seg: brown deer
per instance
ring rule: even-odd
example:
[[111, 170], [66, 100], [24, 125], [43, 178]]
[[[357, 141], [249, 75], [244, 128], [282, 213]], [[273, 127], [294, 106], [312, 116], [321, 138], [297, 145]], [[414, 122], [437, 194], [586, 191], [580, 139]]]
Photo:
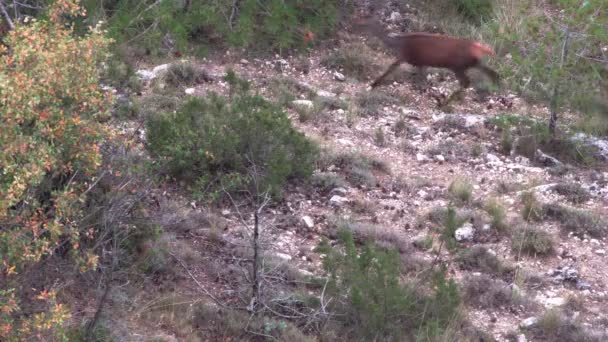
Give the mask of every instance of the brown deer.
[[495, 55], [494, 51], [489, 47], [478, 42], [437, 34], [421, 32], [408, 33], [389, 37], [389, 33], [376, 18], [362, 18], [355, 20], [354, 29], [359, 32], [369, 32], [377, 37], [396, 54], [397, 60], [389, 66], [387, 70], [371, 84], [372, 89], [376, 87], [392, 72], [401, 64], [405, 62], [418, 68], [431, 67], [450, 69], [455, 74], [461, 88], [448, 97], [444, 105], [448, 104], [456, 95], [460, 95], [472, 83], [466, 73], [469, 68], [477, 68], [489, 77], [495, 84], [499, 83], [500, 78], [498, 73], [483, 64], [481, 60], [484, 55]]

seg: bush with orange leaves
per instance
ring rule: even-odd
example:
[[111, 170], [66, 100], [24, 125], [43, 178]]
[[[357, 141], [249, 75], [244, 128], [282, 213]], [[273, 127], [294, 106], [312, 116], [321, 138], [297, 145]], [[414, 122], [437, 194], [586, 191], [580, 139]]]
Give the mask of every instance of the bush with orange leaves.
[[55, 290], [45, 289], [35, 298], [26, 298], [30, 301], [41, 301], [38, 310], [24, 319], [19, 307], [24, 295], [18, 283], [37, 263], [55, 252], [59, 246], [66, 246], [81, 271], [96, 268], [97, 255], [83, 246], [95, 236], [91, 231], [83, 232], [79, 223], [83, 214], [87, 192], [95, 183], [94, 177], [100, 165], [99, 143], [110, 134], [95, 118], [101, 115], [107, 115], [111, 101], [110, 95], [100, 89], [97, 66], [107, 57], [109, 41], [97, 26], [84, 36], [76, 37], [62, 19], [84, 14], [76, 0], [57, 0], [51, 6], [46, 20], [31, 19], [19, 25], [4, 38], [6, 46], [0, 45], [0, 160], [0, 340], [29, 340], [36, 337], [42, 339], [59, 334], [70, 310], [55, 301]]

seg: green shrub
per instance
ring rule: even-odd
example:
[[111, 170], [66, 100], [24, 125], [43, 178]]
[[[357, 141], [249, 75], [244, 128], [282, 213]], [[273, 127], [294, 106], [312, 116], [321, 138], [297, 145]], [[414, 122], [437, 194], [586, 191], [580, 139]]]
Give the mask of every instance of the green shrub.
[[473, 186], [467, 178], [458, 177], [452, 181], [448, 187], [448, 191], [454, 200], [455, 200], [459, 203], [464, 204], [469, 203], [472, 197]]
[[351, 232], [342, 232], [341, 241], [344, 246], [344, 253], [337, 247], [331, 247], [326, 240], [316, 250], [327, 255], [323, 261], [325, 270], [330, 274], [326, 295], [333, 297], [331, 308], [343, 326], [342, 337], [351, 340], [396, 340], [439, 337], [458, 317], [458, 309], [460, 302], [460, 296], [456, 284], [451, 280], [446, 280], [443, 271], [438, 271], [432, 279], [429, 294], [425, 295], [412, 284], [402, 284], [399, 279], [400, 260], [397, 251], [378, 248], [369, 243], [360, 249], [356, 248]]
[[441, 237], [445, 244], [448, 249], [453, 249], [457, 247], [457, 242], [455, 238], [455, 233], [457, 229], [463, 225], [465, 221], [458, 217], [456, 210], [452, 207], [448, 207], [444, 225]]
[[199, 189], [236, 191], [254, 185], [255, 180], [261, 192], [268, 190], [276, 197], [280, 197], [282, 188], [286, 181], [291, 178], [304, 178], [311, 175], [317, 154], [317, 149], [303, 134], [295, 130], [285, 112], [276, 105], [257, 95], [251, 95], [246, 89], [245, 83], [241, 83], [238, 89], [234, 89], [232, 98], [225, 98], [212, 93], [206, 98], [190, 98], [177, 112], [152, 115], [147, 122], [148, 150], [160, 160], [170, 175], [195, 185]]
[[465, 18], [475, 23], [480, 23], [485, 20], [489, 20], [493, 15], [494, 8], [493, 7], [493, 0], [454, 0], [453, 3], [459, 13]]
[[521, 198], [522, 202], [524, 206], [522, 210], [522, 215], [525, 220], [530, 221], [540, 221], [543, 219], [544, 215], [543, 209], [541, 204], [536, 197], [535, 193], [532, 191], [527, 191], [522, 193]]
[[604, 238], [608, 233], [608, 223], [601, 217], [590, 212], [573, 208], [557, 203], [543, 204], [543, 211], [546, 217], [559, 221], [563, 229], [579, 236], [584, 236], [585, 233], [595, 238]]
[[503, 266], [495, 254], [490, 253], [487, 248], [480, 246], [473, 246], [475, 247], [463, 251], [456, 257], [462, 269], [479, 271], [492, 274], [499, 274], [503, 271]]
[[202, 71], [197, 69], [192, 63], [187, 61], [183, 62], [172, 63], [168, 68], [166, 72], [163, 76], [164, 81], [170, 85], [177, 87], [185, 85], [191, 85], [201, 79], [202, 75], [201, 76]]
[[552, 187], [552, 190], [556, 192], [561, 195], [565, 196], [567, 200], [575, 204], [583, 203], [589, 200], [590, 196], [589, 192], [578, 183], [559, 183]]
[[549, 233], [539, 229], [527, 226], [521, 226], [513, 230], [514, 232], [512, 238], [512, 250], [516, 253], [522, 252], [531, 255], [546, 255], [552, 252], [554, 248], [554, 242]]
[[[499, 71], [504, 77], [506, 84], [522, 94], [528, 99], [554, 105], [558, 113], [566, 106], [588, 113], [592, 111], [593, 99], [599, 95], [599, 89], [606, 86], [607, 70], [596, 58], [602, 55], [601, 49], [608, 43], [608, 34], [605, 28], [608, 23], [608, 4], [603, 0], [566, 0], [553, 2], [551, 9], [540, 3], [530, 2], [516, 4], [506, 1], [499, 1], [495, 3], [500, 20], [494, 23], [488, 23], [486, 30], [489, 34], [488, 40], [495, 40], [495, 45], [502, 48], [510, 54], [510, 58], [500, 59]], [[568, 50], [563, 59], [565, 32], [566, 26], [570, 31]]]
[[100, 6], [98, 1], [84, 0], [83, 3], [91, 17], [92, 23], [102, 19], [108, 22], [110, 36], [120, 42], [143, 47], [154, 54], [166, 53], [173, 49], [184, 52], [191, 47], [190, 43], [217, 44], [255, 48], [259, 50], [301, 47], [305, 45], [303, 29], [309, 30], [319, 37], [333, 33], [341, 14], [349, 12], [351, 7], [349, 1], [339, 0], [312, 0], [308, 1], [290, 0], [245, 0], [236, 2], [230, 1], [163, 1], [115, 0]]
[[360, 44], [352, 44], [350, 45], [346, 45], [329, 53], [328, 55], [321, 60], [321, 65], [327, 68], [343, 71], [347, 76], [352, 77], [360, 81], [363, 81], [375, 74], [377, 70], [370, 51], [367, 46]]
[[490, 199], [485, 203], [484, 210], [490, 215], [492, 220], [491, 222], [492, 228], [493, 228], [499, 231], [503, 231], [507, 229], [505, 221], [506, 216], [505, 209], [501, 202], [496, 199]]
[[[64, 18], [78, 16], [80, 9], [73, 1], [59, 0], [50, 5], [42, 20], [16, 21], [16, 28], [2, 38], [5, 44], [0, 44], [0, 172], [0, 313], [0, 341], [63, 340], [65, 335], [64, 325], [69, 316], [69, 308], [57, 301], [57, 289], [35, 285], [37, 290], [24, 281], [34, 272], [39, 272], [41, 263], [62, 248], [73, 258], [64, 267], [84, 272], [96, 268], [98, 257], [90, 248], [91, 236], [97, 232], [81, 224], [85, 213], [89, 190], [96, 183], [93, 177], [98, 173], [101, 162], [100, 146], [109, 136], [109, 130], [99, 123], [99, 119], [108, 117], [112, 96], [101, 89], [98, 66], [107, 58], [109, 42], [98, 26], [81, 36], [75, 36]], [[57, 275], [66, 269], [58, 270]]]

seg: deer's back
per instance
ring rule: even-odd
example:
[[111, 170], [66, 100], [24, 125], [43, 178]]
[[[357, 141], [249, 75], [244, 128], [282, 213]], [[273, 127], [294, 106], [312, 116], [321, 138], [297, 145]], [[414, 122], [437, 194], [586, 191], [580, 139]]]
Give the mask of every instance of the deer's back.
[[416, 66], [425, 66], [454, 69], [464, 69], [476, 65], [480, 59], [471, 53], [472, 42], [463, 39], [427, 33], [411, 33], [398, 37], [399, 43], [398, 51], [399, 57], [409, 64]]

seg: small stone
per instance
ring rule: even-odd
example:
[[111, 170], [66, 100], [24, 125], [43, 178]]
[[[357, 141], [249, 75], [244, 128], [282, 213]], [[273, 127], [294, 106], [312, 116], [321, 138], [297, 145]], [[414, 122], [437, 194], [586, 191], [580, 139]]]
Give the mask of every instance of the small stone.
[[561, 297], [555, 297], [551, 298], [547, 298], [545, 301], [544, 299], [544, 305], [547, 307], [563, 306], [567, 302], [565, 298]]
[[338, 188], [334, 188], [329, 192], [332, 194], [346, 195], [348, 193], [347, 189], [346, 189], [342, 187], [336, 187]]
[[536, 317], [531, 317], [524, 319], [520, 324], [520, 328], [525, 329], [526, 329], [530, 328], [538, 323], [539, 319]]
[[603, 255], [602, 256], [606, 254], [606, 251], [603, 249], [597, 249], [599, 250], [595, 250], [595, 253], [599, 255]]
[[225, 209], [221, 211], [221, 213], [223, 216], [227, 216], [230, 215], [230, 210], [226, 209]]
[[517, 337], [517, 342], [527, 342], [527, 339], [525, 335], [523, 334], [519, 334]]
[[294, 106], [304, 110], [312, 110], [314, 107], [314, 105], [312, 101], [308, 100], [296, 100], [292, 101], [292, 103]]
[[311, 277], [314, 275], [313, 273], [307, 270], [301, 269], [298, 270], [298, 271], [302, 276]]
[[342, 82], [346, 80], [346, 78], [342, 73], [338, 72], [334, 72], [334, 78], [338, 81]]
[[396, 23], [402, 20], [402, 16], [399, 12], [395, 11], [394, 11], [390, 14], [389, 19], [389, 21], [393, 22], [391, 23]]
[[284, 261], [289, 261], [293, 258], [289, 255], [284, 253], [277, 252], [275, 255], [275, 256]]
[[184, 92], [185, 92], [185, 94], [189, 95], [193, 95], [195, 91], [195, 88], [186, 88]]
[[159, 74], [167, 71], [169, 67], [169, 64], [162, 64], [153, 68], [152, 72], [156, 75], [154, 76], [158, 76]]
[[419, 161], [419, 162], [428, 160], [428, 157], [423, 154], [419, 153], [417, 153], [416, 156], [417, 161]]
[[245, 59], [241, 59], [240, 62], [241, 64], [245, 65], [249, 64], [249, 61]]
[[349, 202], [350, 201], [346, 198], [338, 195], [335, 195], [330, 198], [330, 203], [336, 205], [341, 205], [341, 204]]
[[317, 92], [317, 96], [324, 97], [335, 97], [336, 95], [337, 94], [328, 91], [322, 90], [318, 90]]
[[423, 199], [427, 197], [426, 196], [429, 194], [427, 192], [423, 190], [419, 190], [417, 193], [419, 197]]
[[314, 223], [313, 219], [309, 216], [303, 216], [302, 219], [303, 222], [307, 228], [312, 228], [314, 227]]
[[465, 241], [471, 240], [473, 237], [475, 232], [475, 228], [469, 223], [468, 223], [459, 228], [455, 231], [455, 239], [460, 242]]
[[137, 76], [142, 80], [150, 80], [156, 77], [156, 73], [155, 75], [153, 72], [146, 70], [138, 70], [136, 73]]
[[434, 158], [438, 161], [443, 162], [445, 161], [445, 157], [443, 155], [439, 154], [440, 155], [435, 155]]
[[591, 288], [591, 284], [587, 282], [580, 280], [579, 279], [576, 283], [576, 287], [577, 289], [583, 291], [592, 289]]

